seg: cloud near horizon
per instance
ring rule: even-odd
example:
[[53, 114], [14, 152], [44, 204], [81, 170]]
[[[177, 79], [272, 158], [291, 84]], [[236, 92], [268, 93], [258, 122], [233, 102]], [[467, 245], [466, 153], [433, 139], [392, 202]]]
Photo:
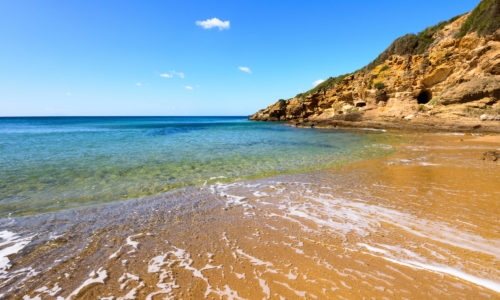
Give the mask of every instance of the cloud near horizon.
[[196, 21], [195, 24], [206, 29], [210, 29], [216, 27], [220, 30], [229, 29], [230, 27], [230, 21], [221, 21], [220, 19], [216, 18], [211, 18], [213, 19], [208, 19], [204, 21]]
[[314, 86], [314, 87], [322, 83], [323, 82], [325, 81], [321, 79], [319, 79], [315, 81], [311, 84]]
[[251, 73], [253, 72], [247, 67], [239, 66], [241, 67], [238, 67], [239, 70], [244, 72], [252, 74]]

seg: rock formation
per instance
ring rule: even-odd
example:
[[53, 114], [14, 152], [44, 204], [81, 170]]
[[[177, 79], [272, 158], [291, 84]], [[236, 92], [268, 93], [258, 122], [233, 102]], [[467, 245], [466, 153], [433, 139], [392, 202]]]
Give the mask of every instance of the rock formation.
[[298, 124], [315, 124], [329, 126], [337, 126], [406, 128], [410, 127], [460, 130], [475, 129], [490, 131], [500, 131], [500, 22], [500, 0], [483, 0], [473, 11], [426, 29], [417, 35], [409, 34], [398, 39], [369, 65], [353, 73], [329, 79], [307, 92], [287, 100], [281, 100], [258, 112], [251, 116], [249, 120], [270, 121], [291, 121]]

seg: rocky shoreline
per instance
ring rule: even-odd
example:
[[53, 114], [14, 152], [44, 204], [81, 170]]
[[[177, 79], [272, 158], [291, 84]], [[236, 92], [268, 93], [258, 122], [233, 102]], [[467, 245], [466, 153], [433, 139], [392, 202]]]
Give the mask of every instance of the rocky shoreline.
[[451, 132], [474, 133], [500, 133], [500, 123], [483, 123], [471, 121], [469, 122], [425, 122], [424, 120], [418, 121], [398, 121], [394, 120], [386, 121], [373, 121], [375, 120], [359, 121], [326, 120], [324, 121], [318, 121], [286, 122], [291, 126], [306, 128], [320, 128], [355, 129], [367, 129], [390, 130], [397, 130], [417, 132]]
[[252, 115], [248, 120], [261, 121], [286, 121], [297, 126], [364, 128], [362, 127], [427, 131], [492, 132], [500, 133], [500, 29], [497, 21], [500, 17], [500, 1], [483, 0], [472, 12], [451, 19], [428, 28], [418, 34], [409, 34], [397, 39], [371, 63], [359, 70], [352, 73], [330, 78], [312, 89], [287, 100], [282, 99]]

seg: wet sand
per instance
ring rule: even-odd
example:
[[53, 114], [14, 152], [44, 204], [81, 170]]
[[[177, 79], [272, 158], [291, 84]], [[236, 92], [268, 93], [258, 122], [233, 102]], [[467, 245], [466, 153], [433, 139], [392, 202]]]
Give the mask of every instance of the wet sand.
[[198, 299], [203, 298], [246, 299], [279, 298], [334, 299], [388, 298], [393, 299], [500, 299], [500, 161], [481, 160], [482, 152], [500, 150], [500, 136], [481, 136], [421, 133], [404, 135], [408, 142], [394, 146], [398, 152], [388, 157], [366, 160], [330, 170], [231, 183], [219, 183], [180, 190], [148, 198], [49, 214], [0, 220], [0, 253], [7, 253], [9, 268], [0, 269], [0, 298], [83, 299]]

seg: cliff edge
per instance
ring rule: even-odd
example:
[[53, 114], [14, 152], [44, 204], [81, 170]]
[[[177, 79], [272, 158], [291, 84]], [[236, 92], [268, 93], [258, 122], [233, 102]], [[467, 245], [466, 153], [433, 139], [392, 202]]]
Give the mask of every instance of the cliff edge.
[[400, 128], [431, 129], [467, 131], [471, 130], [500, 132], [500, 0], [484, 0], [471, 12], [451, 19], [428, 28], [418, 34], [409, 34], [397, 39], [369, 65], [355, 72], [329, 79], [312, 89], [287, 100], [282, 99], [253, 115], [248, 119], [259, 121], [290, 121], [298, 125], [315, 125], [351, 127]]

